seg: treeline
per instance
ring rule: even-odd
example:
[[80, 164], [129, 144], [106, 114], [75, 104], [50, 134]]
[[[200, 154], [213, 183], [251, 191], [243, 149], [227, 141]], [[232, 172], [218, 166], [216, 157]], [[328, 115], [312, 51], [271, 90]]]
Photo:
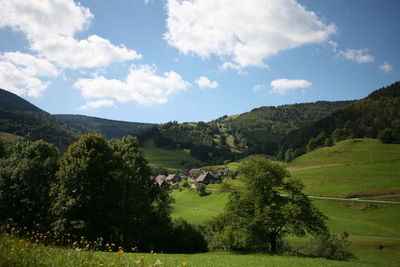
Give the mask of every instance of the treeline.
[[102, 135], [108, 139], [117, 138], [121, 138], [125, 136], [132, 135], [136, 135], [153, 127], [153, 124], [132, 122], [118, 121], [99, 118], [87, 116], [79, 115], [66, 115], [57, 114], [52, 116], [54, 116], [59, 124], [63, 126], [72, 130], [75, 136], [79, 136], [83, 134], [92, 133], [97, 133]]
[[[106, 141], [101, 135], [89, 134], [80, 137], [78, 141], [70, 145], [62, 156], [54, 145], [41, 141], [32, 141], [22, 140], [10, 145], [0, 141], [0, 223], [17, 225], [22, 231], [49, 232], [66, 235], [78, 241], [83, 237], [91, 242], [100, 240], [126, 248], [137, 247], [140, 252], [154, 250], [168, 252], [190, 253], [204, 251], [208, 248], [206, 243], [195, 227], [181, 220], [173, 221], [170, 216], [172, 200], [167, 189], [156, 185], [149, 179], [150, 170], [136, 139], [132, 136]], [[189, 241], [185, 236], [192, 237]]]
[[323, 146], [331, 145], [335, 142], [349, 138], [378, 138], [384, 143], [400, 143], [400, 81], [387, 87], [382, 88], [372, 93], [366, 98], [355, 102], [341, 109], [336, 111], [331, 115], [317, 121], [307, 126], [289, 133], [281, 145], [279, 157], [288, 161], [298, 156], [308, 152], [316, 148]]
[[320, 102], [289, 105], [285, 105], [276, 107], [261, 107], [240, 115], [237, 118], [226, 120], [225, 125], [231, 135], [235, 136], [236, 142], [241, 143], [246, 147], [246, 154], [263, 154], [276, 155], [279, 149], [279, 146], [285, 136], [292, 131], [310, 124], [315, 121], [331, 114], [335, 111], [351, 103], [353, 101], [338, 101], [334, 102], [322, 101], [318, 101]]
[[285, 136], [290, 132], [313, 122], [318, 119], [322, 118], [343, 107], [353, 102], [351, 101], [340, 101], [334, 102], [321, 101], [313, 103], [287, 105], [276, 107], [261, 107], [232, 118], [225, 116], [210, 122], [184, 123], [179, 124], [175, 121], [170, 122], [155, 127], [142, 135], [145, 138], [152, 138], [157, 146], [170, 149], [189, 149], [192, 156], [206, 163], [215, 164], [221, 164], [225, 161], [232, 161], [253, 154], [268, 154], [273, 156], [277, 156], [279, 151], [280, 145]]
[[214, 123], [207, 123], [203, 122], [193, 123], [184, 123], [180, 124], [175, 121], [172, 121], [154, 128], [145, 134], [147, 138], [152, 137], [156, 146], [172, 149], [189, 149], [192, 156], [202, 161], [202, 162], [215, 164], [223, 162], [226, 160], [234, 160], [240, 158], [240, 153], [231, 150], [226, 141], [226, 136], [221, 130], [221, 126]]

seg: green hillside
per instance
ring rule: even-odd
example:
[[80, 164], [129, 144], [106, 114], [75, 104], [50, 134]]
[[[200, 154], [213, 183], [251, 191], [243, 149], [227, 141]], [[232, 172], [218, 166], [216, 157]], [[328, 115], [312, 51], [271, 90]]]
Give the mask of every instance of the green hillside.
[[183, 149], [179, 150], [175, 149], [175, 150], [157, 147], [152, 140], [148, 140], [144, 143], [143, 148], [145, 156], [148, 161], [150, 166], [153, 167], [171, 168], [180, 169], [187, 165], [195, 165], [199, 166], [203, 163], [190, 155], [189, 151]]
[[318, 120], [305, 127], [293, 131], [287, 135], [285, 140], [281, 144], [280, 151], [282, 156], [285, 155], [286, 160], [290, 160], [313, 149], [326, 145], [335, 141], [351, 138], [376, 138], [386, 129], [391, 133], [386, 142], [393, 143], [400, 143], [400, 81], [393, 84], [375, 91], [364, 99], [356, 101], [324, 118]]
[[381, 144], [378, 140], [372, 139], [350, 139], [338, 143], [334, 146], [321, 148], [297, 158], [288, 164], [288, 168], [294, 177], [299, 178], [305, 185], [305, 192], [310, 195], [317, 195], [343, 197], [358, 197], [371, 198], [385, 200], [400, 200], [400, 144]]

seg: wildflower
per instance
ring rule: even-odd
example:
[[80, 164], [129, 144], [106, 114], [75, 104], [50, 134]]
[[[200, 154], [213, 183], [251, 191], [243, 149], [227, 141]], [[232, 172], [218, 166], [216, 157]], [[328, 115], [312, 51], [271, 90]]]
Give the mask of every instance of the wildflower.
[[102, 267], [105, 265], [102, 263], [100, 263], [99, 266]]
[[140, 264], [141, 262], [141, 260], [139, 260], [135, 261], [136, 264]]
[[157, 260], [154, 264], [154, 266], [162, 265], [163, 263], [162, 264], [161, 260]]
[[182, 266], [188, 266], [188, 263], [184, 261], [179, 264]]

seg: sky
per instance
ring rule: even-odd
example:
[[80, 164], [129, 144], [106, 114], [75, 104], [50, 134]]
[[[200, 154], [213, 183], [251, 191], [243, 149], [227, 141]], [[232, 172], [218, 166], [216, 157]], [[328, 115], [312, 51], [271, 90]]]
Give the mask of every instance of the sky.
[[222, 116], [243, 113], [258, 107], [320, 101], [351, 100], [365, 98], [370, 92], [400, 80], [400, 17], [400, 1], [396, 0], [221, 0], [26, 0], [0, 0], [0, 87], [16, 94], [52, 114], [79, 114], [117, 120], [154, 123], [197, 121], [209, 121]]

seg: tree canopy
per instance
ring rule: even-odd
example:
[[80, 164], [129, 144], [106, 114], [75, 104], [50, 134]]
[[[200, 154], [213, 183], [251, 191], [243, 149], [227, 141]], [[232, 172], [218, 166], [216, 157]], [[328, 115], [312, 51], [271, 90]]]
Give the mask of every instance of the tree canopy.
[[315, 234], [326, 231], [325, 217], [302, 192], [303, 186], [299, 180], [291, 178], [289, 174], [281, 165], [271, 162], [264, 158], [256, 157], [242, 164], [239, 170], [241, 179], [244, 184], [244, 188], [233, 192], [223, 214], [217, 218], [214, 224], [215, 237], [221, 240], [215, 242], [219, 246], [231, 250], [270, 251], [274, 253], [279, 249], [279, 244], [283, 237], [289, 234], [303, 236], [307, 233]]

